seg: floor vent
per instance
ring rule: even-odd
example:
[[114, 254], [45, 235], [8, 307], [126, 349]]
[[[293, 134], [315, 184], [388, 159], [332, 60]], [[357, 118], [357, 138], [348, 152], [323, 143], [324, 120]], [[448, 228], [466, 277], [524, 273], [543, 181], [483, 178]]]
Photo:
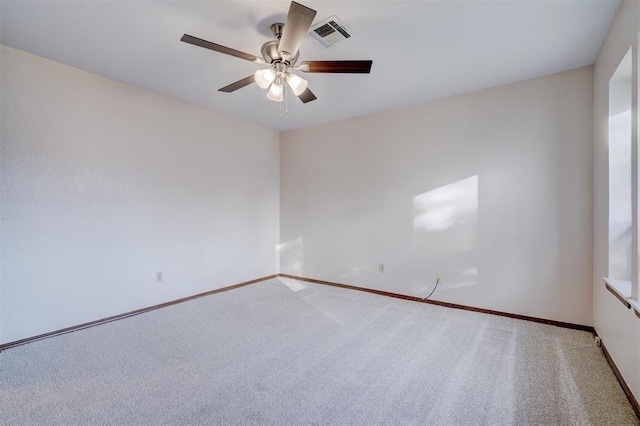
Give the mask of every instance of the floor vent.
[[311, 27], [308, 33], [309, 36], [323, 46], [327, 48], [350, 38], [353, 36], [353, 32], [351, 32], [341, 20], [334, 15], [318, 23]]

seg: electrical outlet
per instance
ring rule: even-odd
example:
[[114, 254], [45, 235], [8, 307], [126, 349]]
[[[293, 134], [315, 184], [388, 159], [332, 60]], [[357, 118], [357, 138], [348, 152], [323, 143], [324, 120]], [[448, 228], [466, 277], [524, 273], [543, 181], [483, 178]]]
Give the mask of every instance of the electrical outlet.
[[156, 271], [156, 283], [159, 283], [163, 281], [163, 273], [162, 271], [158, 271], [157, 273]]
[[384, 273], [385, 272], [384, 265], [383, 263], [379, 263], [379, 271], [380, 273]]
[[437, 273], [436, 275], [436, 279], [441, 285], [443, 282], [443, 274], [441, 273]]

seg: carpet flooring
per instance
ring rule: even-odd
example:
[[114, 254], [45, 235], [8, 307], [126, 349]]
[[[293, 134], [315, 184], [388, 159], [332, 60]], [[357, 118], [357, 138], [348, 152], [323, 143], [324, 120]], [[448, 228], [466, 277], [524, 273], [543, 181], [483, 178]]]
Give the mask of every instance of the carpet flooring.
[[44, 424], [208, 424], [239, 425], [250, 424], [289, 425], [305, 424], [546, 425], [636, 425], [640, 423], [590, 333], [530, 322], [412, 302], [355, 291], [288, 280], [274, 279], [68, 334], [9, 349], [0, 354], [0, 425]]

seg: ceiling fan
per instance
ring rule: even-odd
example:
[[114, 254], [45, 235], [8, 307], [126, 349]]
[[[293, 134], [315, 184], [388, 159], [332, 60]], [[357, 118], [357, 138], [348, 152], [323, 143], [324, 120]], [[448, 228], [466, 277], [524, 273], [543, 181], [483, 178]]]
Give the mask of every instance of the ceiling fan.
[[283, 102], [286, 83], [293, 92], [304, 104], [318, 98], [308, 89], [308, 82], [292, 71], [301, 71], [307, 73], [356, 73], [369, 74], [372, 64], [372, 60], [310, 61], [304, 61], [298, 64], [299, 48], [313, 21], [316, 11], [292, 0], [285, 23], [274, 23], [270, 28], [276, 39], [264, 43], [261, 49], [262, 58], [186, 34], [181, 37], [181, 41], [260, 64], [265, 64], [269, 67], [256, 71], [256, 73], [217, 90], [230, 93], [255, 82], [261, 89], [268, 89], [267, 98], [275, 102]]

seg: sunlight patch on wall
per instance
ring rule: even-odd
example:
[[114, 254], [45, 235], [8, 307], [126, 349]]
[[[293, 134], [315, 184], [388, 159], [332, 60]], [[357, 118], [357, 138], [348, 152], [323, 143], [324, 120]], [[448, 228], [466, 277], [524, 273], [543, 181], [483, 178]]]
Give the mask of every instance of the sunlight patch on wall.
[[304, 257], [303, 240], [302, 235], [286, 242], [276, 245], [276, 259], [277, 263], [276, 267], [279, 272], [292, 275], [303, 276], [304, 268]]
[[372, 266], [366, 266], [358, 267], [352, 266], [354, 267], [349, 267], [349, 271], [347, 274], [341, 275], [341, 278], [347, 278], [358, 275], [361, 272], [365, 270], [370, 268]]
[[460, 271], [459, 274], [456, 274], [456, 281], [451, 283], [447, 285], [447, 288], [451, 288], [464, 287], [473, 285], [477, 284], [478, 271], [478, 267], [470, 267], [472, 268], [465, 269]]
[[429, 191], [414, 197], [414, 230], [444, 231], [456, 225], [465, 223], [477, 216], [478, 202], [478, 175]]
[[435, 285], [435, 277], [440, 274], [443, 278], [440, 284], [443, 289], [450, 289], [478, 284], [478, 256], [477, 249], [478, 227], [478, 174], [474, 176], [457, 181], [417, 195], [413, 199], [413, 262], [420, 265], [421, 282], [415, 288], [417, 294], [429, 293]]

